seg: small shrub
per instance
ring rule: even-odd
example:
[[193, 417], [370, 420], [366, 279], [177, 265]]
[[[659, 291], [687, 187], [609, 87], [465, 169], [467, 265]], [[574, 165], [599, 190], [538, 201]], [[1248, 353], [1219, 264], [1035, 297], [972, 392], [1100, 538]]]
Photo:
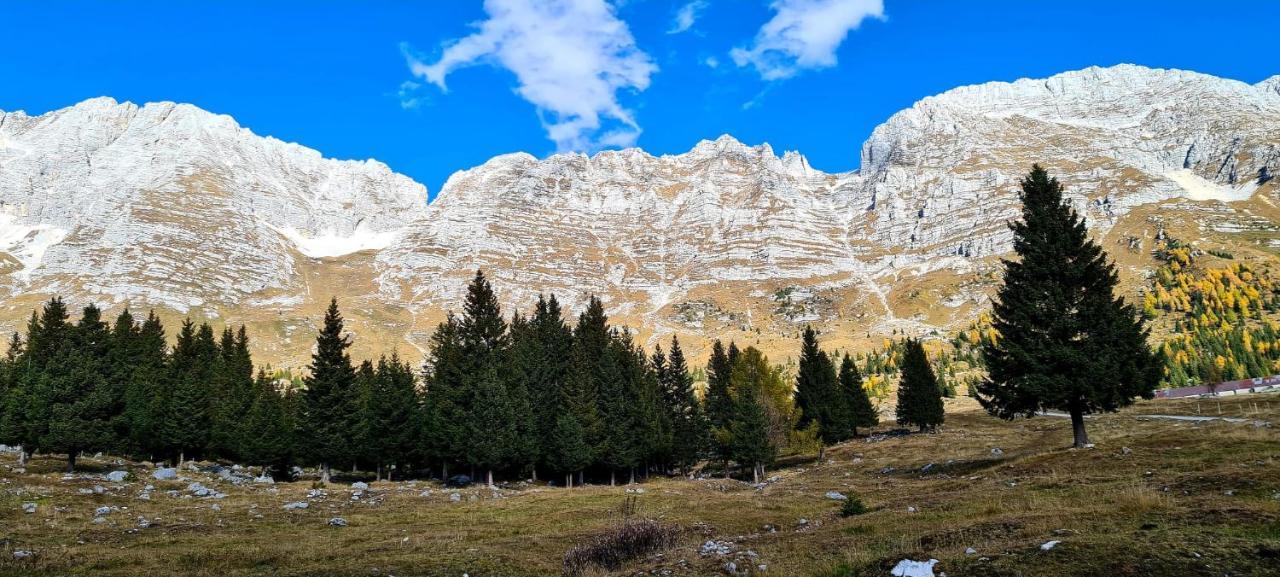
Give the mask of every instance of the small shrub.
[[860, 515], [867, 512], [867, 509], [859, 497], [851, 494], [843, 502], [841, 506], [840, 515], [847, 518], [853, 516]]
[[566, 553], [563, 563], [563, 574], [567, 577], [576, 577], [588, 574], [593, 566], [611, 571], [619, 569], [625, 562], [672, 547], [676, 544], [680, 530], [675, 526], [663, 524], [651, 519], [626, 520], [615, 527], [594, 535], [587, 542], [575, 546]]

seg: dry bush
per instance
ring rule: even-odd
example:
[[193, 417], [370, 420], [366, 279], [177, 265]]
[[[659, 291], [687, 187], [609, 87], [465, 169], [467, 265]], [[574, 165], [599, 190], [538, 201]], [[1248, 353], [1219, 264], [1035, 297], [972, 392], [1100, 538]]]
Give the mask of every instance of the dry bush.
[[616, 526], [593, 536], [585, 543], [575, 546], [566, 553], [563, 563], [563, 575], [570, 577], [577, 577], [585, 575], [594, 568], [616, 570], [628, 561], [667, 549], [675, 545], [679, 535], [679, 527], [661, 523], [652, 519], [624, 520]]

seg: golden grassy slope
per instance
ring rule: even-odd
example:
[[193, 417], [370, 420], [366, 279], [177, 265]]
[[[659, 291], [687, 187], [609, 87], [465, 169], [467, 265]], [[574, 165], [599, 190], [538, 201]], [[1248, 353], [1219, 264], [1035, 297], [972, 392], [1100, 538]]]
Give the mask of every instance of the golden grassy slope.
[[[640, 485], [640, 512], [685, 528], [679, 547], [628, 566], [618, 574], [668, 570], [673, 575], [715, 575], [726, 561], [737, 558], [739, 567], [765, 564], [769, 575], [884, 575], [901, 558], [940, 559], [938, 569], [950, 575], [1030, 576], [1071, 575], [1280, 575], [1280, 435], [1274, 428], [1232, 423], [1195, 424], [1139, 418], [1148, 413], [1194, 413], [1196, 401], [1154, 401], [1089, 421], [1095, 450], [1070, 450], [1070, 429], [1065, 419], [1043, 418], [1006, 423], [985, 416], [968, 398], [948, 401], [948, 423], [939, 434], [846, 443], [828, 451], [829, 463], [800, 462], [769, 473], [780, 478], [760, 491], [738, 481], [654, 479]], [[278, 492], [200, 479], [230, 496], [221, 500], [168, 497], [163, 490], [186, 488], [185, 482], [135, 481], [120, 485], [82, 478], [63, 480], [59, 460], [39, 458], [25, 474], [14, 473], [8, 455], [0, 466], [0, 575], [462, 575], [555, 575], [564, 551], [587, 536], [612, 524], [627, 489], [599, 486], [570, 490], [541, 487], [509, 488], [496, 500], [488, 490], [462, 490], [459, 504], [434, 483], [374, 483], [374, 498], [351, 502], [346, 485], [330, 485], [327, 498], [302, 511], [283, 511], [283, 503], [305, 499], [311, 481], [276, 485]], [[1278, 421], [1280, 396], [1252, 395], [1199, 403], [1201, 409]], [[839, 518], [837, 503], [823, 497], [830, 490], [859, 494], [872, 511], [856, 518]], [[732, 541], [735, 553], [727, 557], [699, 555], [699, 546], [708, 540]], [[95, 507], [122, 506], [103, 524], [91, 523]], [[157, 485], [150, 502], [134, 498], [146, 482]], [[33, 561], [11, 561], [15, 549], [37, 551]], [[108, 487], [104, 496], [77, 493], [96, 484]], [[22, 502], [39, 502], [36, 514], [23, 514]], [[341, 529], [326, 524], [335, 515], [351, 523]], [[100, 460], [87, 464], [101, 472], [116, 468]], [[1049, 552], [1039, 547], [1052, 539], [1062, 542]], [[138, 529], [139, 516], [155, 523]], [[148, 470], [130, 465], [142, 477]]]

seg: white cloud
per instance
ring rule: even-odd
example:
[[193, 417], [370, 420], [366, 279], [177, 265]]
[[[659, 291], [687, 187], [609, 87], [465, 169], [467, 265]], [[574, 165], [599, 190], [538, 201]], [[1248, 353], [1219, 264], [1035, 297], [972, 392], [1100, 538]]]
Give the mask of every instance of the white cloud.
[[422, 101], [416, 94], [417, 89], [422, 85], [413, 81], [403, 81], [397, 91], [397, 96], [401, 107], [406, 110], [415, 109], [419, 107]]
[[691, 28], [702, 13], [710, 4], [709, 0], [693, 0], [683, 5], [677, 12], [667, 33], [670, 34], [678, 34], [687, 31]]
[[626, 23], [617, 18], [614, 7], [603, 0], [486, 0], [484, 7], [489, 18], [477, 24], [475, 33], [446, 45], [438, 61], [430, 64], [405, 51], [411, 72], [447, 92], [446, 77], [459, 68], [484, 63], [508, 69], [517, 76], [517, 93], [536, 107], [543, 126], [559, 150], [592, 150], [606, 146], [632, 146], [641, 131], [631, 112], [618, 103], [619, 90], [644, 91], [657, 68], [649, 56], [638, 48]]
[[702, 63], [709, 68], [713, 69], [718, 68], [720, 64], [719, 59], [712, 55], [708, 56], [702, 60]]
[[751, 46], [734, 48], [730, 54], [738, 67], [753, 66], [764, 80], [776, 80], [790, 77], [805, 69], [819, 69], [837, 65], [836, 51], [851, 30], [856, 30], [866, 18], [884, 18], [883, 0], [774, 0], [770, 5], [776, 14], [758, 32]]

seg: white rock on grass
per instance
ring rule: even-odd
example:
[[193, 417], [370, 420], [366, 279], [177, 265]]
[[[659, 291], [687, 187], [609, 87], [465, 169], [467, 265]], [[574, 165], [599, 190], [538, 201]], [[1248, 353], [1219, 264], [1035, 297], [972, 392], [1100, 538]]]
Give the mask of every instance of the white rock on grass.
[[117, 471], [112, 471], [106, 475], [106, 480], [110, 482], [119, 483], [125, 481], [128, 475], [128, 471], [119, 470]]
[[34, 558], [35, 554], [34, 552], [27, 550], [15, 550], [12, 555], [12, 559], [19, 561], [26, 560]]
[[328, 520], [328, 525], [336, 527], [346, 527], [348, 524], [346, 520], [340, 517], [335, 517]]
[[152, 477], [157, 480], [173, 480], [177, 478], [177, 469], [173, 468], [161, 468], [156, 470], [152, 473]]
[[832, 500], [847, 500], [847, 497], [843, 494], [837, 491], [830, 491], [825, 494], [825, 498]]
[[34, 514], [37, 509], [37, 503], [31, 502], [22, 504], [22, 510], [27, 514]]
[[309, 503], [302, 501], [298, 501], [285, 504], [283, 507], [286, 510], [295, 510], [306, 509], [309, 507]]
[[938, 562], [935, 558], [927, 561], [917, 561], [905, 559], [899, 562], [892, 570], [891, 575], [894, 577], [935, 577], [933, 569]]
[[351, 484], [351, 489], [354, 490], [364, 491], [369, 489], [369, 485], [364, 482], [356, 482]]
[[1059, 540], [1052, 540], [1045, 543], [1040, 546], [1040, 550], [1047, 551], [1051, 550], [1062, 542]]

